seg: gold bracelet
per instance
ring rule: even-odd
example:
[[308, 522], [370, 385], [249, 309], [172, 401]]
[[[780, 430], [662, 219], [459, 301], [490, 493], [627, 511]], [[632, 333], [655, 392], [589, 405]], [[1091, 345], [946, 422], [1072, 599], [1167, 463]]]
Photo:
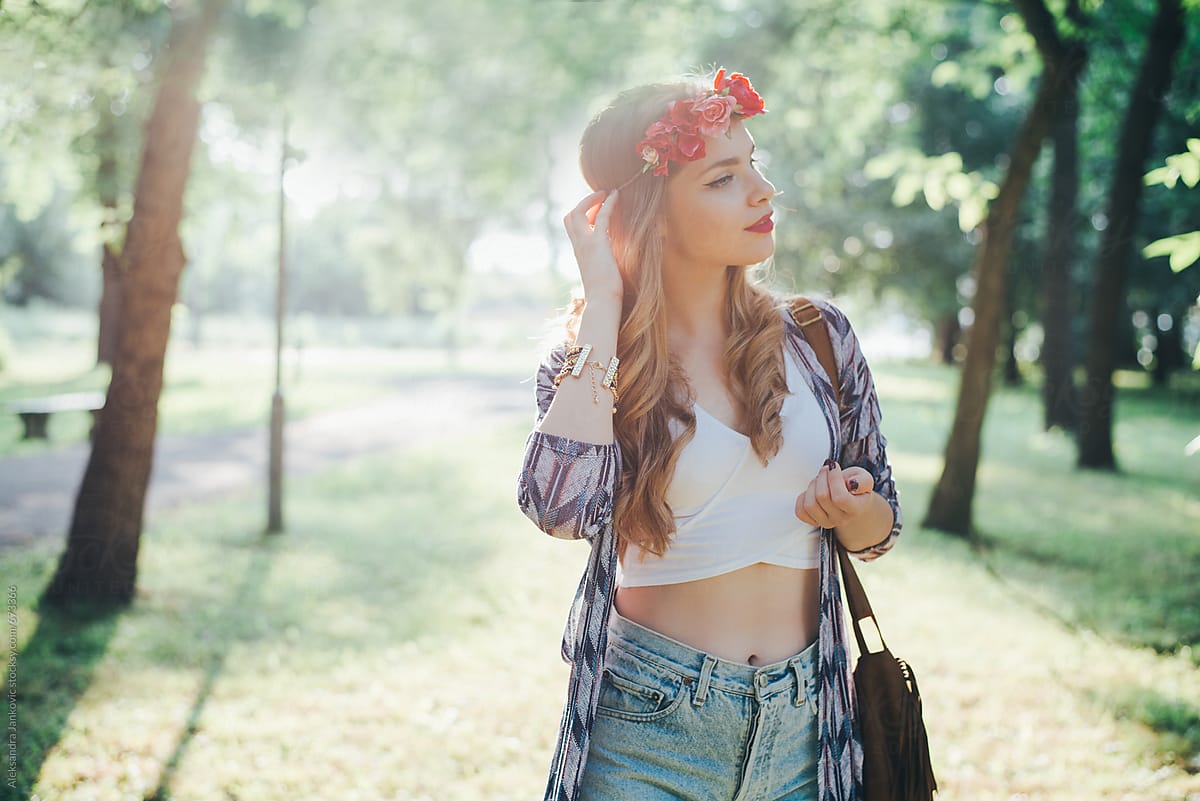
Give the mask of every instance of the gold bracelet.
[[[607, 365], [597, 360], [588, 363], [586, 359], [592, 349], [590, 345], [573, 346], [568, 350], [562, 366], [553, 380], [556, 387], [561, 385], [562, 379], [568, 375], [579, 378], [585, 366], [604, 373], [600, 385], [613, 394], [613, 411], [614, 415], [619, 399], [618, 385], [619, 377], [619, 359], [614, 354]], [[588, 372], [593, 394], [593, 402], [598, 405], [599, 397], [594, 372]]]

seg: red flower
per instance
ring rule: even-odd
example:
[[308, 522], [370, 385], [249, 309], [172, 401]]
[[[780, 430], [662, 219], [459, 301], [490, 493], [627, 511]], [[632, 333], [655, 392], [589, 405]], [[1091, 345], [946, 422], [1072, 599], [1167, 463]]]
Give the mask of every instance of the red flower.
[[681, 133], [694, 133], [696, 129], [696, 121], [693, 109], [695, 100], [691, 99], [684, 99], [670, 102], [663, 118], [670, 126]]
[[741, 73], [731, 73], [727, 78], [723, 67], [717, 74], [714, 80], [714, 91], [719, 95], [727, 95], [733, 97], [739, 106], [735, 112], [745, 117], [750, 117], [765, 111], [763, 99], [753, 88], [749, 80]]
[[675, 158], [680, 161], [693, 161], [704, 157], [706, 153], [705, 142], [699, 131], [685, 132], [680, 131], [676, 138], [675, 149], [678, 154]]

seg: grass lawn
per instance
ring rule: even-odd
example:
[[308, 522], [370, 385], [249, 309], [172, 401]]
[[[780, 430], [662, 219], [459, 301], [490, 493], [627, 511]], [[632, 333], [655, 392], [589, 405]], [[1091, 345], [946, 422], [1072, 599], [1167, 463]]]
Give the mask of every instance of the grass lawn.
[[[540, 798], [568, 672], [558, 658], [558, 638], [587, 548], [543, 536], [516, 510], [512, 490], [525, 430], [513, 427], [443, 449], [373, 457], [289, 484], [288, 534], [265, 539], [258, 495], [179, 510], [152, 520], [142, 540], [138, 603], [118, 616], [81, 623], [38, 612], [33, 601], [54, 567], [46, 545], [0, 553], [17, 619], [19, 787], [44, 799], [398, 799], [436, 801]], [[1200, 633], [1193, 616], [1200, 605], [1197, 459], [1181, 455], [1200, 420], [1194, 409], [1170, 409], [1171, 400], [1123, 389], [1117, 429], [1124, 476], [1077, 472], [1069, 438], [1040, 433], [1036, 390], [999, 390], [990, 407], [975, 514], [984, 548], [922, 528], [919, 523], [937, 474], [957, 374], [949, 369], [895, 365], [876, 368], [891, 453], [905, 510], [905, 532], [894, 552], [860, 570], [891, 648], [912, 663], [921, 683], [935, 766], [945, 801], [1032, 799], [1200, 800]]]
[[[253, 320], [241, 324], [249, 332], [239, 337], [238, 320], [222, 320], [199, 346], [181, 333], [174, 335], [166, 353], [163, 390], [158, 407], [159, 434], [196, 433], [265, 427], [268, 423], [274, 384], [274, 341], [262, 330], [267, 321]], [[403, 389], [405, 380], [444, 375], [448, 370], [469, 363], [473, 373], [507, 376], [525, 369], [528, 351], [507, 340], [502, 348], [473, 343], [453, 355], [441, 348], [370, 346], [343, 333], [341, 343], [285, 348], [282, 373], [287, 419], [296, 420], [320, 411], [356, 404]], [[84, 312], [28, 312], [18, 323], [24, 335], [15, 339], [0, 378], [0, 457], [28, 454], [87, 439], [92, 417], [87, 411], [56, 413], [50, 417], [48, 440], [21, 441], [23, 428], [19, 417], [5, 408], [10, 401], [78, 391], [106, 391], [111, 376], [107, 365], [97, 366], [94, 323]]]

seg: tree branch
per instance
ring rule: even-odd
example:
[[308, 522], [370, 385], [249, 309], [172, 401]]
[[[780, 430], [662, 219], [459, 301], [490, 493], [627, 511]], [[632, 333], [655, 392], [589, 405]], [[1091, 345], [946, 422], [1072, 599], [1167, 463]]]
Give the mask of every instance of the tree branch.
[[1056, 20], [1047, 8], [1043, 0], [1012, 0], [1024, 21], [1027, 29], [1034, 38], [1045, 65], [1057, 64], [1061, 59], [1064, 49], [1062, 41], [1058, 33]]

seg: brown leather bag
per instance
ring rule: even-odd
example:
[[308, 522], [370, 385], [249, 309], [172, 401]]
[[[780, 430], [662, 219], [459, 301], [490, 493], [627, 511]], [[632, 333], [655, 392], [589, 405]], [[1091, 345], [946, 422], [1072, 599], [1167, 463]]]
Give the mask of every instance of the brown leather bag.
[[[845, 548], [838, 541], [837, 549], [847, 599], [860, 655], [853, 672], [857, 708], [863, 751], [863, 785], [865, 801], [930, 801], [937, 787], [931, 764], [922, 713], [921, 697], [913, 671], [906, 662], [893, 656], [884, 642], [873, 611]], [[792, 316], [830, 378], [840, 407], [840, 389], [836, 361], [827, 325], [812, 325], [823, 318], [821, 311], [805, 298], [796, 298], [790, 306]], [[870, 652], [862, 632], [861, 621], [870, 618], [879, 636], [880, 651]]]

